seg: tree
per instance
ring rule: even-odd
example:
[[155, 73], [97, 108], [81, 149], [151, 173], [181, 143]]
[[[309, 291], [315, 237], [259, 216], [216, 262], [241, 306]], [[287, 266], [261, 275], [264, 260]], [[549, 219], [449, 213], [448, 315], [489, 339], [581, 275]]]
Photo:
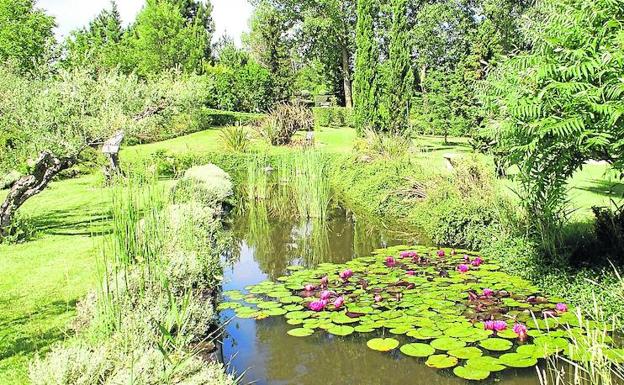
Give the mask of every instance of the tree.
[[0, 62], [14, 61], [21, 71], [32, 71], [49, 59], [52, 46], [54, 42], [53, 29], [55, 25], [54, 18], [35, 8], [35, 0], [0, 0]]
[[404, 132], [407, 128], [409, 124], [409, 118], [410, 104], [412, 99], [414, 84], [414, 77], [412, 67], [412, 63], [410, 37], [410, 30], [408, 22], [408, 0], [392, 0], [392, 23], [389, 38], [389, 55], [386, 65], [388, 69], [388, 77], [385, 83], [385, 109], [389, 115], [385, 125], [388, 130], [395, 134]]
[[531, 52], [513, 57], [498, 69], [481, 94], [491, 113], [491, 126], [499, 143], [508, 153], [509, 161], [520, 168], [519, 178], [524, 196], [523, 202], [533, 221], [534, 229], [547, 246], [557, 243], [552, 241], [560, 229], [568, 179], [589, 160], [605, 160], [621, 171], [624, 166], [624, 52], [623, 47], [624, 5], [621, 1], [603, 0], [545, 0], [536, 8], [526, 29], [532, 48]]
[[379, 49], [375, 33], [375, 16], [377, 13], [377, 8], [374, 0], [358, 0], [357, 12], [356, 41], [357, 48], [356, 53], [354, 86], [355, 106], [355, 114], [357, 127], [361, 131], [368, 128], [377, 129], [380, 127], [379, 107], [378, 73]]
[[124, 66], [126, 60], [121, 43], [124, 33], [118, 7], [116, 2], [112, 0], [110, 9], [105, 9], [89, 23], [87, 27], [72, 32], [64, 44], [65, 57], [62, 64], [67, 68], [79, 68], [90, 67], [98, 69], [112, 69], [119, 65]]
[[291, 94], [291, 85], [293, 73], [290, 51], [290, 47], [291, 43], [288, 34], [292, 25], [287, 18], [274, 6], [267, 1], [262, 1], [255, 9], [251, 21], [251, 31], [247, 37], [247, 42], [255, 59], [267, 69], [271, 75], [273, 86], [273, 93], [272, 98], [273, 102], [279, 102], [287, 100]]
[[61, 172], [80, 162], [80, 156], [84, 150], [91, 147], [96, 148], [118, 131], [123, 130], [129, 135], [137, 136], [158, 116], [170, 113], [187, 105], [187, 97], [193, 97], [193, 87], [197, 82], [193, 78], [183, 85], [172, 81], [172, 76], [163, 74], [157, 83], [145, 83], [134, 75], [122, 75], [116, 71], [99, 73], [95, 76], [84, 70], [61, 71], [54, 77], [26, 79], [10, 67], [1, 67], [0, 73], [0, 133], [17, 132], [10, 142], [4, 142], [5, 148], [0, 149], [0, 174], [18, 167], [25, 175], [13, 184], [4, 202], [0, 207], [0, 236], [6, 233], [16, 212], [27, 200], [44, 190], [51, 181]]
[[[188, 27], [189, 26], [197, 24], [204, 30], [208, 37], [208, 41], [210, 42], [215, 31], [215, 27], [212, 15], [213, 8], [210, 1], [186, 0], [170, 0], [179, 7], [183, 16], [187, 22]], [[212, 46], [208, 44], [204, 55], [207, 59], [212, 57]]]
[[[179, 68], [185, 72], [201, 72], [204, 63], [210, 59], [206, 53], [210, 52], [211, 36], [205, 25], [206, 16], [198, 17], [190, 21], [186, 18], [180, 4], [166, 0], [148, 0], [146, 5], [139, 14], [135, 23], [131, 28], [123, 42], [128, 46], [131, 64], [141, 76], [146, 76], [175, 68]], [[209, 12], [207, 8], [201, 12]]]

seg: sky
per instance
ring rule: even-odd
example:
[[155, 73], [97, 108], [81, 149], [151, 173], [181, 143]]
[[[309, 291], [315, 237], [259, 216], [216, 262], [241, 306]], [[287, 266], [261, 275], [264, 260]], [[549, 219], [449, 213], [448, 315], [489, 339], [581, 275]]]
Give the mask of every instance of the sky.
[[[111, 0], [37, 0], [38, 7], [43, 8], [49, 14], [55, 17], [58, 26], [55, 32], [58, 39], [67, 35], [70, 31], [84, 26], [104, 8], [109, 6]], [[231, 36], [236, 42], [240, 44], [241, 33], [248, 31], [248, 21], [251, 15], [252, 8], [247, 0], [211, 0], [213, 7], [213, 18], [215, 22], [216, 30], [215, 39], [226, 33]], [[145, 0], [117, 0], [121, 16], [125, 26], [133, 21], [145, 2]]]

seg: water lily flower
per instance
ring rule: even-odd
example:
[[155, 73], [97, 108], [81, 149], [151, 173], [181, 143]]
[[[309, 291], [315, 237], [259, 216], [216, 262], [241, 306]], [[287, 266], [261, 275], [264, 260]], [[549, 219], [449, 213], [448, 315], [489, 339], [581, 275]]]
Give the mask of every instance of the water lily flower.
[[307, 284], [304, 286], [304, 290], [307, 291], [312, 291], [316, 289], [316, 286], [311, 284]]
[[463, 260], [468, 263], [470, 262], [470, 257], [466, 254], [463, 255]]
[[465, 264], [460, 264], [457, 268], [457, 270], [461, 273], [465, 273], [469, 271], [469, 266]]
[[486, 330], [490, 330], [495, 332], [499, 332], [507, 329], [507, 325], [505, 321], [497, 321], [492, 320], [488, 321], [484, 321], [484, 329]]
[[390, 256], [386, 258], [385, 262], [386, 266], [391, 268], [396, 266], [396, 260], [391, 256]]
[[563, 313], [568, 312], [568, 306], [566, 304], [562, 303], [558, 303], [556, 306], [556, 310], [559, 312]]
[[342, 307], [344, 303], [344, 298], [341, 296], [334, 300], [333, 304], [337, 309]]
[[414, 251], [404, 251], [400, 253], [400, 257], [403, 258], [413, 258], [418, 256], [418, 254]]
[[483, 295], [486, 297], [492, 297], [494, 295], [494, 291], [491, 289], [487, 288], [483, 290]]
[[321, 292], [320, 296], [321, 300], [327, 300], [331, 297], [332, 293], [330, 291], [326, 290], [325, 290]]
[[516, 323], [513, 328], [513, 331], [517, 334], [520, 341], [526, 341], [526, 340], [528, 336], [528, 330], [526, 326], [522, 324], [518, 323]]
[[445, 251], [441, 249], [437, 251], [437, 256], [440, 257], [444, 257], [445, 255]]
[[375, 302], [377, 303], [382, 301], [383, 299], [381, 295], [380, 294], [376, 294], [374, 297]]
[[321, 278], [320, 283], [321, 287], [327, 287], [329, 282], [329, 280], [327, 276], [325, 276]]
[[414, 271], [410, 271], [412, 270], [406, 272], [406, 274], [410, 276], [413, 276], [417, 273]]
[[542, 313], [542, 315], [545, 319], [549, 317], [554, 318], [557, 316], [557, 312], [553, 310], [544, 310]]
[[452, 249], [451, 254], [453, 256], [455, 256], [457, 253], [458, 252], [454, 249]]
[[339, 274], [340, 278], [344, 280], [348, 280], [349, 278], [353, 276], [353, 271], [350, 269], [346, 269]]
[[481, 257], [477, 257], [473, 260], [472, 260], [471, 264], [476, 267], [480, 266], [483, 262], [483, 259]]
[[322, 311], [326, 306], [327, 306], [328, 302], [327, 300], [317, 300], [312, 302], [311, 301], [308, 305], [308, 308], [313, 311], [318, 312]]

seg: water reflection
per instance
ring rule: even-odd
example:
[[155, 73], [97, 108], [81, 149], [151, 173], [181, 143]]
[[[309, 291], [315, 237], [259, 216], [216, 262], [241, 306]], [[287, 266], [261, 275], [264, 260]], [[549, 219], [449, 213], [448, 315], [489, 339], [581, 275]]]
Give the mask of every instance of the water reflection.
[[[308, 338], [294, 338], [285, 333], [294, 326], [288, 325], [282, 316], [258, 321], [234, 318], [227, 324], [223, 344], [224, 359], [234, 373], [243, 374], [242, 382], [268, 385], [289, 384], [305, 385], [328, 384], [388, 385], [403, 384], [451, 385], [467, 383], [446, 371], [436, 371], [425, 366], [423, 361], [398, 354], [384, 354], [367, 349], [365, 341], [373, 335], [354, 335], [347, 337], [336, 337], [320, 331]], [[355, 257], [369, 255], [374, 249], [393, 245], [419, 242], [418, 238], [394, 234], [359, 218], [339, 207], [333, 207], [326, 221], [309, 220], [301, 221], [289, 207], [285, 199], [277, 209], [268, 201], [254, 201], [234, 216], [232, 228], [238, 247], [227, 269], [224, 290], [241, 290], [248, 286], [284, 275], [288, 265], [313, 266], [322, 262], [343, 263]], [[501, 378], [504, 385], [538, 385], [534, 369], [521, 371], [506, 371]], [[234, 316], [231, 310], [222, 313], [224, 322]]]

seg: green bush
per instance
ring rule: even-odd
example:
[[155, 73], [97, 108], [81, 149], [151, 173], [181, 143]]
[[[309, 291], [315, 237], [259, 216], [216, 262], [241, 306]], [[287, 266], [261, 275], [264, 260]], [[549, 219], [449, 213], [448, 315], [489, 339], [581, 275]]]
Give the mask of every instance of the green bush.
[[293, 105], [283, 103], [274, 106], [269, 115], [264, 121], [262, 125], [258, 127], [258, 131], [259, 135], [272, 145], [276, 146], [281, 145], [286, 145], [290, 144], [295, 133], [299, 131], [309, 131], [313, 129], [314, 124], [314, 120], [311, 110], [303, 106]]
[[198, 166], [189, 169], [185, 172], [184, 177], [180, 179], [172, 191], [173, 195], [173, 200], [175, 203], [194, 202], [200, 202], [205, 205], [210, 206], [215, 206], [221, 202], [225, 202], [230, 199], [233, 194], [233, 187], [232, 182], [228, 174], [215, 165], [209, 164], [210, 165]]
[[317, 107], [312, 109], [316, 128], [327, 127], [348, 127], [355, 128], [355, 120], [353, 111], [351, 108], [339, 107]]

